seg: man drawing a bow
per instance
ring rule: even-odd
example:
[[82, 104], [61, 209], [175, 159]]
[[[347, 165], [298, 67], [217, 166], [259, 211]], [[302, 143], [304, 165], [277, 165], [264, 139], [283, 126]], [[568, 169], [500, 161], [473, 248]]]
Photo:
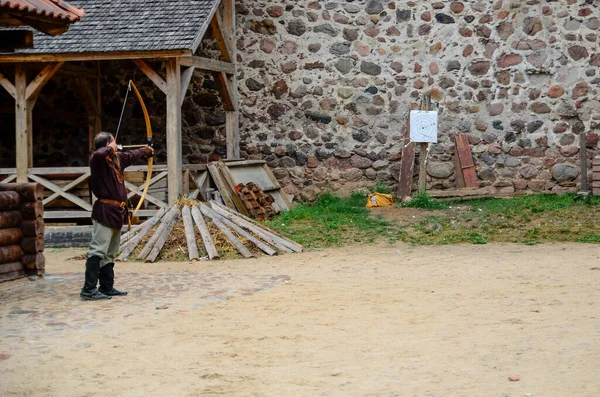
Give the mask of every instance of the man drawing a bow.
[[92, 192], [98, 198], [93, 207], [92, 214], [93, 232], [86, 263], [85, 282], [80, 294], [81, 298], [87, 300], [96, 300], [111, 299], [112, 296], [127, 295], [127, 292], [122, 292], [114, 288], [114, 260], [120, 245], [120, 235], [123, 224], [127, 222], [129, 214], [127, 202], [127, 192], [124, 182], [124, 169], [142, 158], [148, 158], [154, 156], [154, 149], [149, 146], [144, 146], [138, 149], [122, 152], [118, 151], [118, 147], [114, 136], [107, 132], [99, 132], [94, 139], [95, 150], [91, 157], [90, 162], [91, 175], [90, 180]]

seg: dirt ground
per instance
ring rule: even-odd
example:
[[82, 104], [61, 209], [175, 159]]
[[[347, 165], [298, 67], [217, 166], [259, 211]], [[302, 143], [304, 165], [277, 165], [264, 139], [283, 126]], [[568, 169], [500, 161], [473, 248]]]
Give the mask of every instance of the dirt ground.
[[42, 280], [21, 280], [0, 284], [0, 396], [511, 396], [600, 396], [600, 248], [594, 244], [560, 244], [527, 245], [499, 244], [412, 247], [405, 244], [381, 244], [321, 250], [257, 259], [191, 263], [117, 263], [117, 286], [130, 292], [129, 296], [102, 302], [81, 301], [78, 295], [83, 279], [83, 262], [67, 260], [84, 252], [72, 249], [47, 252], [47, 276]]

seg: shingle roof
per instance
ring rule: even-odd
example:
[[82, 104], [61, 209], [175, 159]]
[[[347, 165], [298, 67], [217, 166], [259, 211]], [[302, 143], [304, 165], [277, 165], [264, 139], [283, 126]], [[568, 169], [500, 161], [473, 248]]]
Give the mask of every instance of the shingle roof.
[[17, 51], [11, 54], [57, 54], [80, 53], [140, 52], [174, 50], [190, 50], [203, 24], [210, 22], [209, 19], [219, 0], [70, 0], [70, 3], [85, 10], [85, 18], [70, 27], [69, 31], [57, 37], [51, 37], [41, 34], [35, 33], [35, 48]]
[[29, 13], [35, 15], [43, 17], [62, 20], [66, 22], [74, 22], [80, 19], [84, 14], [84, 10], [74, 7], [65, 1], [59, 0], [0, 0], [0, 8], [16, 11]]

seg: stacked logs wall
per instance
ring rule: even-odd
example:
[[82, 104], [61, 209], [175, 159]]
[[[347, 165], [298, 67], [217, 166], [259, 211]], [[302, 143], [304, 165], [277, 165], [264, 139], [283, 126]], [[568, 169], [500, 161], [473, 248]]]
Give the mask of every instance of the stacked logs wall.
[[43, 205], [44, 191], [41, 185], [34, 183], [26, 183], [20, 184], [12, 183], [10, 184], [0, 184], [0, 281], [6, 281], [25, 276], [37, 276], [45, 274], [45, 259], [43, 253], [45, 247], [44, 236]]

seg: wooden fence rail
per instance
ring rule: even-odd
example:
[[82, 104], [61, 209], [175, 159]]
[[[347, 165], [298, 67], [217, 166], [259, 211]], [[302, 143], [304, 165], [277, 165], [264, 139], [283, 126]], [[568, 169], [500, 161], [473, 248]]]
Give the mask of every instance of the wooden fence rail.
[[[90, 171], [88, 167], [39, 167], [28, 169], [27, 176], [30, 181], [38, 183], [44, 187], [44, 219], [67, 219], [86, 218], [90, 217], [95, 198], [91, 193], [89, 186]], [[166, 183], [168, 174], [166, 165], [154, 165], [150, 182], [150, 187], [145, 199], [147, 207], [139, 210], [137, 216], [142, 217], [153, 216], [159, 208], [168, 208], [167, 189]], [[125, 184], [128, 191], [128, 199], [136, 200], [140, 198], [144, 189], [147, 170], [147, 165], [138, 165], [128, 167], [125, 172]], [[206, 180], [206, 166], [202, 164], [196, 165], [183, 165], [182, 168], [184, 181], [183, 185], [187, 191], [191, 185], [195, 187], [199, 184], [204, 184]], [[0, 183], [10, 183], [16, 181], [16, 168], [0, 168]]]

